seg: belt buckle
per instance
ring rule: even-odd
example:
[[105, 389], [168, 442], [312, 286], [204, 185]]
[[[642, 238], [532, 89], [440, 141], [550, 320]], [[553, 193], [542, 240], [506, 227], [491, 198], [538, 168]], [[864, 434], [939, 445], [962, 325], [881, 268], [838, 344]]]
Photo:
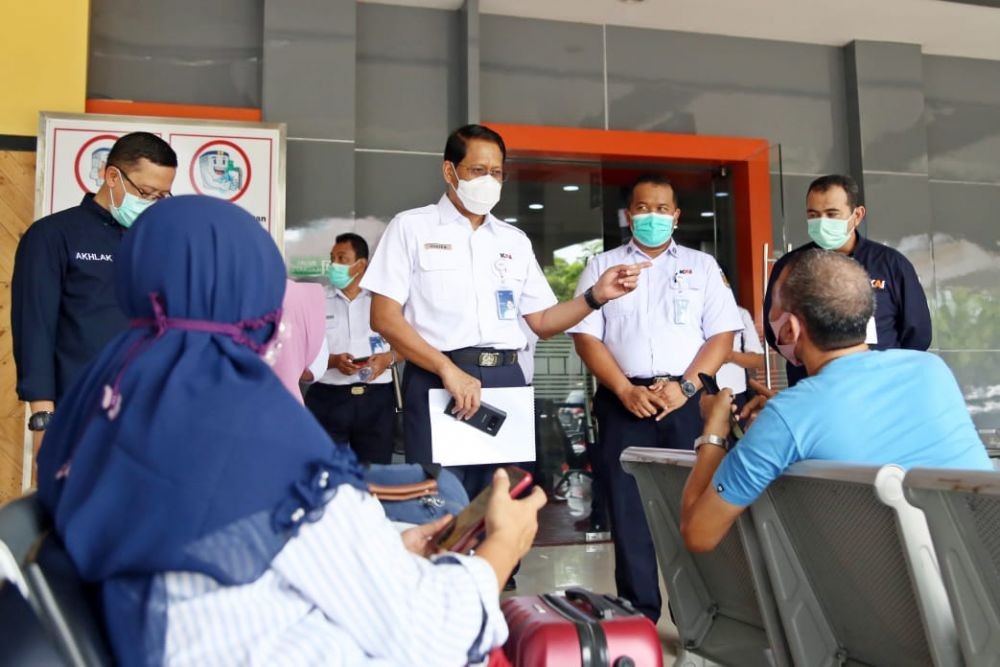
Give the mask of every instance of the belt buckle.
[[661, 382], [668, 382], [672, 381], [669, 375], [662, 375], [660, 376], [655, 376], [653, 379], [653, 385]]
[[494, 367], [498, 366], [502, 355], [498, 352], [493, 351], [491, 352], [480, 352], [479, 357], [479, 366], [484, 367]]
[[366, 387], [362, 386], [351, 386], [351, 396], [359, 396], [365, 394]]

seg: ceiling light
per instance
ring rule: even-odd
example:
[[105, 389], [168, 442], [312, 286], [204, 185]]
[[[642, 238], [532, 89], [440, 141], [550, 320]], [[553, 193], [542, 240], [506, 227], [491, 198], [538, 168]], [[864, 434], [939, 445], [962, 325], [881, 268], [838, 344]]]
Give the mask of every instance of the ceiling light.
[[715, 193], [715, 197], [720, 198], [724, 198], [729, 196], [729, 193], [724, 191], [720, 191]]
[[715, 216], [714, 212], [710, 211], [704, 211], [699, 215], [704, 218], [711, 218]]
[[529, 204], [528, 208], [532, 210], [542, 210], [544, 207], [544, 205], [540, 203], [531, 203], [533, 204]]
[[503, 222], [512, 223], [517, 223], [518, 219], [515, 217], [506, 217], [502, 219], [505, 221]]
[[562, 189], [566, 192], [575, 192], [580, 190], [580, 186], [576, 185], [564, 185]]

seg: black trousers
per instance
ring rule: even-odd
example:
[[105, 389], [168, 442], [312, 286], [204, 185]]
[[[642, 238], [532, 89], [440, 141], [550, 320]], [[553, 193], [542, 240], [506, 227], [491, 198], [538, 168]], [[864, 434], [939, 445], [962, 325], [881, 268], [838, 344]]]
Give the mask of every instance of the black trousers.
[[[404, 438], [407, 463], [432, 463], [430, 419], [428, 404], [428, 390], [434, 388], [444, 388], [440, 377], [412, 363], [408, 363], [403, 374], [402, 389], [404, 400]], [[515, 363], [507, 366], [487, 367], [457, 364], [461, 370], [480, 380], [483, 388], [527, 386], [519, 365]], [[461, 480], [471, 500], [491, 483], [493, 473], [498, 466], [493, 464], [447, 467]]]
[[365, 390], [361, 395], [352, 394], [353, 385], [339, 386], [316, 383], [310, 387], [305, 396], [305, 404], [334, 441], [340, 443], [348, 443], [362, 463], [387, 464], [391, 463], [393, 444], [393, 428], [395, 421], [395, 405], [391, 383], [381, 384], [357, 385]]
[[594, 411], [600, 431], [599, 465], [603, 467], [611, 519], [611, 530], [615, 553], [615, 576], [618, 595], [631, 601], [637, 609], [655, 622], [660, 616], [662, 602], [659, 591], [657, 564], [653, 544], [635, 479], [624, 470], [619, 460], [622, 452], [629, 446], [691, 449], [695, 438], [701, 434], [702, 424], [698, 406], [700, 392], [688, 400], [685, 405], [658, 422], [653, 418], [638, 418], [626, 409], [612, 392], [601, 385], [594, 397]]

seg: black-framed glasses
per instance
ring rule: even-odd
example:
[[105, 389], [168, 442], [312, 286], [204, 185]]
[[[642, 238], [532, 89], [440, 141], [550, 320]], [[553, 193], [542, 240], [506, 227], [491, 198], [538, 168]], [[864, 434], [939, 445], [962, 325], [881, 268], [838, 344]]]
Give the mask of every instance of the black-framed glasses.
[[132, 180], [121, 168], [116, 165], [110, 165], [115, 167], [119, 173], [137, 192], [139, 197], [144, 200], [151, 201], [156, 201], [171, 197], [172, 193], [168, 191], [163, 193], [147, 192], [135, 184]]

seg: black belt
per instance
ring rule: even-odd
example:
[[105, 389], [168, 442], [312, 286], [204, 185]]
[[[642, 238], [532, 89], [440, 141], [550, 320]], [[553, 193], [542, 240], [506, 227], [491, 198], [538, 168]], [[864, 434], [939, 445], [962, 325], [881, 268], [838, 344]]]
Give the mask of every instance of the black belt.
[[484, 367], [496, 367], [513, 365], [517, 363], [517, 351], [511, 350], [497, 350], [490, 348], [464, 348], [443, 353], [457, 364]]
[[352, 396], [362, 396], [376, 390], [376, 388], [382, 387], [386, 388], [390, 387], [390, 383], [366, 384], [368, 383], [355, 383], [348, 385], [336, 385], [320, 383], [320, 386], [330, 391], [348, 393]]
[[664, 375], [648, 378], [629, 378], [629, 381], [634, 385], [647, 387], [662, 381], [669, 382], [679, 382], [682, 380], [682, 376], [670, 375]]

